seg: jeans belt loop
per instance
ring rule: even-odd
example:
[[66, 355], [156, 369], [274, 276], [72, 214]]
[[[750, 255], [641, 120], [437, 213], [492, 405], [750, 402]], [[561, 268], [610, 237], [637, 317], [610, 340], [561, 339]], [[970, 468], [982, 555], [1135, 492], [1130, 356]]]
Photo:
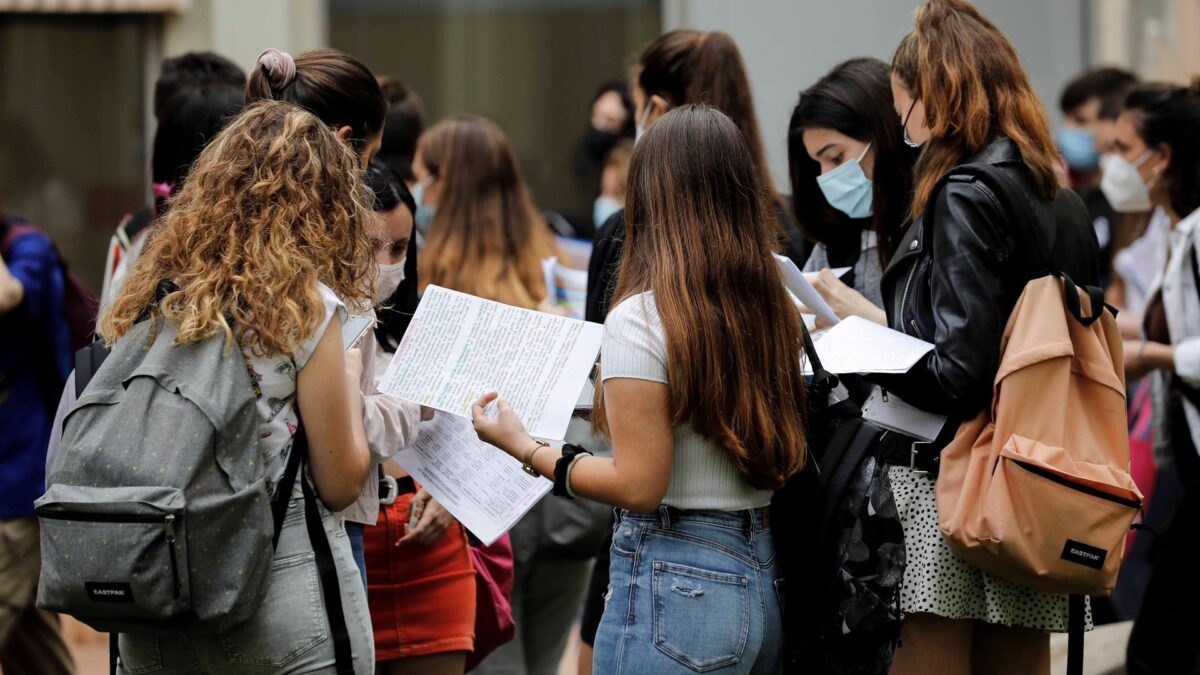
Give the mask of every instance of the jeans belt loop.
[[666, 505], [659, 505], [658, 510], [660, 519], [660, 523], [663, 529], [670, 529], [672, 520], [671, 516], [670, 507]]

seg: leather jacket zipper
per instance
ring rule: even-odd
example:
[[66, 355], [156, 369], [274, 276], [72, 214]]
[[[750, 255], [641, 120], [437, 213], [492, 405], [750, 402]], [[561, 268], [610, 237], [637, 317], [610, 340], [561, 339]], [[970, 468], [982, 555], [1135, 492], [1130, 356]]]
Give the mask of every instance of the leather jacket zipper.
[[908, 297], [915, 274], [919, 263], [919, 259], [914, 261], [907, 279], [897, 314], [897, 329], [901, 332], [907, 334], [903, 319]]

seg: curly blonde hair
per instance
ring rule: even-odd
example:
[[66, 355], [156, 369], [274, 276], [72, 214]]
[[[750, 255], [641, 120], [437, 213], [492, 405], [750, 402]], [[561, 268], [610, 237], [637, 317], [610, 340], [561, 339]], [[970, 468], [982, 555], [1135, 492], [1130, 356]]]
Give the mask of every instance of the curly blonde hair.
[[[325, 313], [317, 282], [324, 284], [347, 303], [362, 304], [369, 298], [375, 270], [373, 254], [378, 239], [368, 190], [360, 179], [359, 157], [314, 115], [288, 103], [269, 101], [251, 105], [222, 130], [199, 156], [164, 219], [155, 225], [145, 249], [112, 305], [100, 321], [100, 332], [110, 344], [128, 332], [146, 308], [153, 307], [178, 327], [178, 344], [195, 343], [221, 332], [254, 357], [291, 352], [313, 334]], [[160, 280], [172, 280], [178, 287], [155, 305], [156, 290]]]

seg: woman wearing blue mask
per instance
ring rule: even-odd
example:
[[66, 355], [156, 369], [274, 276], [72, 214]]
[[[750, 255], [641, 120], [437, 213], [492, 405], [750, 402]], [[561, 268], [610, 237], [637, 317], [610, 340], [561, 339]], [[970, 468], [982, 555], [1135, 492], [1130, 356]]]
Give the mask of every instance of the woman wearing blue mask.
[[906, 147], [895, 123], [888, 66], [878, 59], [858, 58], [840, 64], [800, 95], [789, 125], [788, 146], [794, 210], [800, 229], [817, 244], [804, 270], [814, 272], [843, 267], [852, 268], [839, 278], [826, 270], [814, 284], [839, 316], [858, 315], [884, 324], [885, 318], [879, 284], [883, 266], [892, 254], [906, 222], [915, 152]]

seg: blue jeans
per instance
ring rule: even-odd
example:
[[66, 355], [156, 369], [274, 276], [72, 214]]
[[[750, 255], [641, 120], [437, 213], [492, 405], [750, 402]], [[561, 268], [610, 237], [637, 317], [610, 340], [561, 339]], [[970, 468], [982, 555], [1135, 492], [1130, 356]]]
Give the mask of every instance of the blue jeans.
[[365, 558], [364, 539], [364, 524], [346, 521], [344, 524], [346, 533], [351, 546], [352, 555], [357, 566], [361, 577], [364, 589], [367, 589], [367, 575]]
[[775, 563], [775, 546], [762, 509], [733, 512], [687, 511], [662, 506], [655, 514], [618, 513], [610, 556], [610, 585], [604, 613], [595, 639], [594, 674], [599, 675], [660, 675], [701, 672], [722, 675], [766, 675], [782, 672], [781, 583]]

